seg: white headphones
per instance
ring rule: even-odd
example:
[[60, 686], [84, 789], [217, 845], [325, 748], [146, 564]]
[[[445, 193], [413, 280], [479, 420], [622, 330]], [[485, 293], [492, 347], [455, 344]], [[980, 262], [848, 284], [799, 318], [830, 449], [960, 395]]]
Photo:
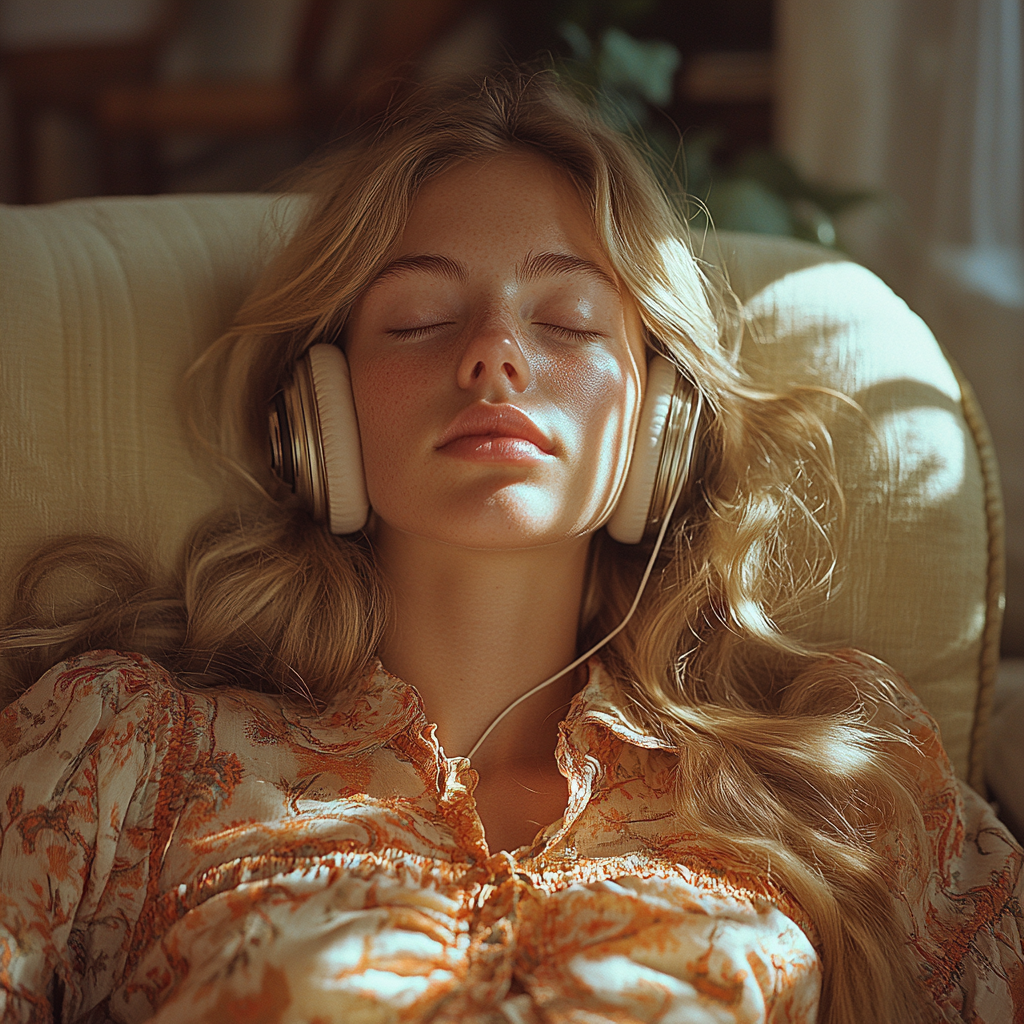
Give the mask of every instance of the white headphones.
[[[365, 525], [369, 512], [358, 429], [347, 361], [339, 348], [328, 343], [311, 346], [296, 363], [292, 377], [270, 401], [269, 420], [272, 471], [299, 496], [316, 521], [326, 522], [333, 534], [355, 533]], [[634, 544], [656, 533], [677, 491], [683, 494], [691, 487], [702, 401], [699, 391], [666, 359], [655, 354], [648, 365], [647, 385], [628, 473], [621, 496], [607, 525], [608, 533], [618, 542]]]

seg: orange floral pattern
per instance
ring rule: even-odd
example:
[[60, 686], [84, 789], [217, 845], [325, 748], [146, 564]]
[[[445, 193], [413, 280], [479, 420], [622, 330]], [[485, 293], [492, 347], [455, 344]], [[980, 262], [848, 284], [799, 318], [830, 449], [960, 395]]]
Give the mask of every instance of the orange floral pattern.
[[[379, 668], [320, 716], [252, 692], [186, 690], [141, 655], [99, 652], [58, 665], [0, 717], [0, 1017], [19, 1022], [341, 1022], [456, 1021], [531, 1024], [662, 1021], [814, 1022], [821, 974], [812, 925], [791, 899], [678, 829], [672, 811], [673, 754], [618, 721], [597, 662], [563, 724], [557, 756], [571, 791], [565, 815], [516, 852], [489, 851], [473, 799], [476, 775], [465, 758], [445, 758], [415, 690]], [[897, 835], [884, 846], [903, 878], [902, 907], [938, 1020], [998, 1024], [1024, 1012], [1024, 964], [1021, 953], [1021, 852], [981, 799], [955, 781], [928, 716], [908, 693], [905, 724], [929, 756], [921, 786], [929, 849], [923, 853]]]

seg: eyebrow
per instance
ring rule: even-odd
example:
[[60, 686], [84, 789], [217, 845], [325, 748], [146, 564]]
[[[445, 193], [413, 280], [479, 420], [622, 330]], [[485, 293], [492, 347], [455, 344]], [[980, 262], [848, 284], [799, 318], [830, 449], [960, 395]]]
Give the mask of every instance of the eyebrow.
[[415, 271], [425, 272], [440, 277], [461, 281], [465, 281], [468, 276], [466, 269], [461, 263], [444, 256], [436, 254], [419, 254], [397, 258], [386, 265], [371, 282], [371, 286], [384, 279]]
[[619, 286], [605, 270], [592, 261], [573, 254], [561, 252], [543, 252], [535, 254], [531, 252], [517, 269], [516, 275], [517, 281], [526, 281], [545, 276], [579, 274], [585, 274], [619, 294]]
[[[602, 267], [592, 261], [571, 253], [559, 252], [529, 253], [516, 269], [515, 276], [518, 283], [548, 276], [583, 274], [590, 277], [619, 294], [619, 285]], [[423, 272], [438, 277], [465, 282], [468, 278], [467, 268], [459, 262], [443, 255], [427, 253], [400, 257], [387, 264], [371, 282], [371, 286], [385, 279], [411, 272]]]

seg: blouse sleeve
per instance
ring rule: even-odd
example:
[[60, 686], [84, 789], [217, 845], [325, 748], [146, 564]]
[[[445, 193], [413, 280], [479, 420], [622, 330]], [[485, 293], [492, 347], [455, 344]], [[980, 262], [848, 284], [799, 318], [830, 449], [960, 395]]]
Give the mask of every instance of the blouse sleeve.
[[109, 994], [114, 973], [122, 966], [151, 873], [153, 822], [147, 819], [147, 783], [152, 780], [167, 713], [157, 694], [162, 671], [139, 655], [86, 655], [58, 665], [0, 715], [0, 1020], [41, 1023], [61, 1014], [72, 1018], [101, 1002]]
[[924, 830], [916, 839], [908, 835], [887, 836], [884, 853], [895, 863], [900, 882], [898, 896], [923, 978], [935, 1001], [942, 1021], [994, 1024], [1024, 1019], [1024, 955], [1021, 943], [1024, 935], [1022, 849], [983, 799], [956, 776], [942, 746], [937, 724], [907, 687], [903, 709], [904, 723], [919, 753], [914, 758]]

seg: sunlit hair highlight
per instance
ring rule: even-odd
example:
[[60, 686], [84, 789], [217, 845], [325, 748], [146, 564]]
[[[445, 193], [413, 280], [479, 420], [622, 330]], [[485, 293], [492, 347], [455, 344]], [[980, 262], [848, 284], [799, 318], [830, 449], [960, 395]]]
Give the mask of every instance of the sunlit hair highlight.
[[[308, 165], [293, 185], [309, 205], [301, 224], [277, 254], [230, 329], [201, 359], [192, 373], [199, 425], [227, 461], [240, 465], [261, 494], [254, 511], [230, 513], [202, 526], [189, 543], [178, 585], [155, 590], [137, 561], [86, 539], [44, 551], [22, 576], [15, 623], [3, 640], [25, 678], [70, 652], [104, 644], [146, 650], [191, 683], [264, 688], [318, 704], [364, 673], [387, 627], [387, 603], [366, 538], [332, 538], [281, 492], [264, 466], [267, 404], [302, 351], [316, 342], [341, 340], [352, 305], [392, 254], [420, 187], [457, 163], [521, 149], [549, 158], [573, 183], [617, 274], [638, 306], [653, 349], [667, 356], [705, 396], [698, 478], [678, 514], [637, 615], [602, 654], [614, 680], [622, 717], [663, 737], [679, 756], [677, 804], [681, 823], [741, 869], [791, 894], [813, 923], [824, 968], [820, 1021], [848, 1024], [915, 1020], [920, 996], [876, 838], [886, 830], [921, 826], [908, 786], [916, 753], [883, 712], [899, 695], [881, 667], [813, 651], [794, 637], [805, 607], [828, 588], [842, 503], [827, 433], [814, 411], [815, 394], [767, 392], [747, 379], [738, 360], [743, 321], [725, 282], [693, 256], [685, 225], [636, 151], [555, 85], [549, 76], [507, 73], [467, 89], [419, 93], [363, 139]], [[647, 550], [619, 545], [601, 532], [595, 539], [580, 642], [582, 650], [617, 625], [632, 599]], [[105, 558], [116, 571], [106, 599], [56, 613], [42, 597], [46, 575], [70, 552], [96, 568]]]

